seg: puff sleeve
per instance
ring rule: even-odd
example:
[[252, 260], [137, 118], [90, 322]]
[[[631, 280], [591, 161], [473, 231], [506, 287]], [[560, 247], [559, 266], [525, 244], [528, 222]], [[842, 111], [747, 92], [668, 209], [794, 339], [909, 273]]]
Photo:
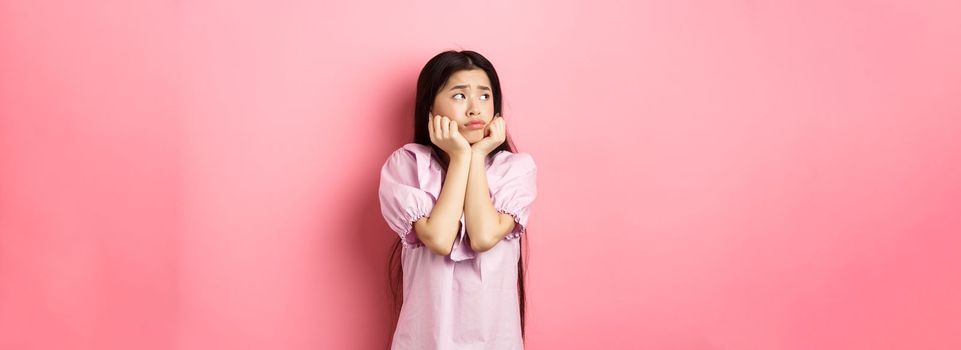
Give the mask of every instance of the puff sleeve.
[[536, 177], [537, 169], [532, 156], [527, 153], [512, 154], [505, 164], [498, 167], [499, 179], [491, 186], [492, 198], [492, 204], [499, 213], [505, 213], [514, 217], [515, 221], [514, 229], [506, 235], [504, 239], [512, 239], [517, 238], [526, 231], [532, 204], [537, 194]]
[[381, 211], [383, 216], [389, 227], [399, 235], [404, 245], [418, 243], [419, 241], [412, 229], [413, 223], [421, 218], [429, 215], [434, 205], [434, 198], [430, 193], [418, 187], [417, 163], [415, 156], [411, 151], [401, 148], [392, 153], [382, 166], [379, 187], [379, 195]]

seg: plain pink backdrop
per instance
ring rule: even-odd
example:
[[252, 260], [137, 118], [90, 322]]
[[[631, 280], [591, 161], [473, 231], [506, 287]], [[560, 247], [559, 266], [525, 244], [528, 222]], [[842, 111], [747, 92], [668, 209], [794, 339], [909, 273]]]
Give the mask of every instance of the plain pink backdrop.
[[528, 349], [961, 349], [961, 8], [956, 1], [538, 1], [329, 3], [308, 1], [4, 1], [0, 1], [0, 349], [383, 349], [389, 342], [390, 313], [386, 290], [386, 259], [394, 237], [379, 214], [376, 191], [379, 169], [390, 152], [409, 140], [415, 77], [428, 58], [445, 49], [473, 49], [493, 60], [503, 82], [508, 129], [520, 150], [533, 154], [539, 166], [539, 193], [530, 224]]

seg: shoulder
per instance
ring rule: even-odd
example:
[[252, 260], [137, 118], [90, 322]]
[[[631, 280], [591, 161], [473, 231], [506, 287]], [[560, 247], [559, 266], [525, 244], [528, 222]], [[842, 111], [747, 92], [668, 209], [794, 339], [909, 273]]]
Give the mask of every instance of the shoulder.
[[408, 143], [392, 152], [384, 163], [382, 169], [382, 176], [388, 176], [392, 178], [400, 179], [406, 183], [411, 184], [425, 184], [429, 182], [431, 177], [440, 175], [433, 173], [438, 172], [431, 168], [431, 154], [433, 151], [430, 146], [414, 143]]
[[400, 171], [408, 169], [415, 169], [417, 162], [416, 163], [417, 156], [413, 150], [409, 149], [408, 145], [405, 145], [393, 151], [386, 159], [382, 167], [382, 171]]
[[496, 154], [495, 155], [492, 162], [492, 166], [496, 166], [500, 168], [508, 168], [512, 171], [522, 170], [536, 170], [536, 163], [532, 154], [525, 152], [516, 152], [516, 153], [504, 150]]
[[524, 152], [519, 152], [515, 153], [505, 150], [496, 154], [488, 170], [488, 177], [489, 183], [492, 188], [498, 188], [509, 183], [513, 183], [521, 179], [532, 180], [537, 176], [537, 167], [534, 158], [531, 154]]
[[386, 164], [395, 163], [401, 163], [405, 162], [413, 164], [419, 159], [430, 154], [431, 148], [428, 146], [415, 143], [408, 143], [393, 151], [388, 157]]
[[401, 147], [398, 151], [405, 150], [410, 152], [415, 155], [429, 155], [432, 153], [432, 149], [430, 146], [417, 143], [407, 143]]

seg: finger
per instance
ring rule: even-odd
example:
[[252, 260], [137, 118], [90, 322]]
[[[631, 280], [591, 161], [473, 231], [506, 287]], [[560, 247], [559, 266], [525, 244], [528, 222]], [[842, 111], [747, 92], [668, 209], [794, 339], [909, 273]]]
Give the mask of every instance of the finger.
[[429, 113], [428, 112], [429, 117], [427, 126], [431, 142], [436, 142], [435, 138], [435, 134], [433, 126], [433, 116]]
[[451, 121], [450, 123], [450, 127], [452, 135], [452, 137], [458, 138], [462, 136], [461, 135], [459, 131], [459, 128], [456, 121]]
[[433, 119], [434, 129], [435, 133], [435, 137], [439, 140], [443, 139], [443, 134], [441, 126], [441, 122], [442, 118], [440, 115], [435, 115]]
[[442, 120], [442, 130], [443, 138], [446, 139], [450, 138], [450, 121], [447, 117], [443, 117]]

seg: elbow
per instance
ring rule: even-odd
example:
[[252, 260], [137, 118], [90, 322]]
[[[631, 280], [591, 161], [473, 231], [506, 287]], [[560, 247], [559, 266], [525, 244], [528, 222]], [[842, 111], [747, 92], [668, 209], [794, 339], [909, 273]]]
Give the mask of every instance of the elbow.
[[471, 249], [477, 252], [485, 252], [491, 249], [496, 245], [497, 241], [492, 239], [484, 238], [479, 238], [481, 237], [476, 238], [472, 236], [471, 239]]
[[425, 246], [434, 254], [441, 256], [447, 256], [451, 253], [452, 249], [452, 244], [448, 244], [438, 243], [434, 242], [430, 243], [425, 242]]
[[426, 219], [418, 222], [415, 230], [418, 238], [424, 245], [429, 250], [434, 254], [441, 256], [446, 256], [450, 254], [452, 250], [454, 239], [454, 234], [440, 234], [426, 224]]
[[431, 252], [437, 255], [442, 256], [447, 256], [451, 253], [454, 241], [452, 235], [450, 239], [439, 238], [437, 235], [424, 235], [423, 237], [419, 237], [422, 242]]

